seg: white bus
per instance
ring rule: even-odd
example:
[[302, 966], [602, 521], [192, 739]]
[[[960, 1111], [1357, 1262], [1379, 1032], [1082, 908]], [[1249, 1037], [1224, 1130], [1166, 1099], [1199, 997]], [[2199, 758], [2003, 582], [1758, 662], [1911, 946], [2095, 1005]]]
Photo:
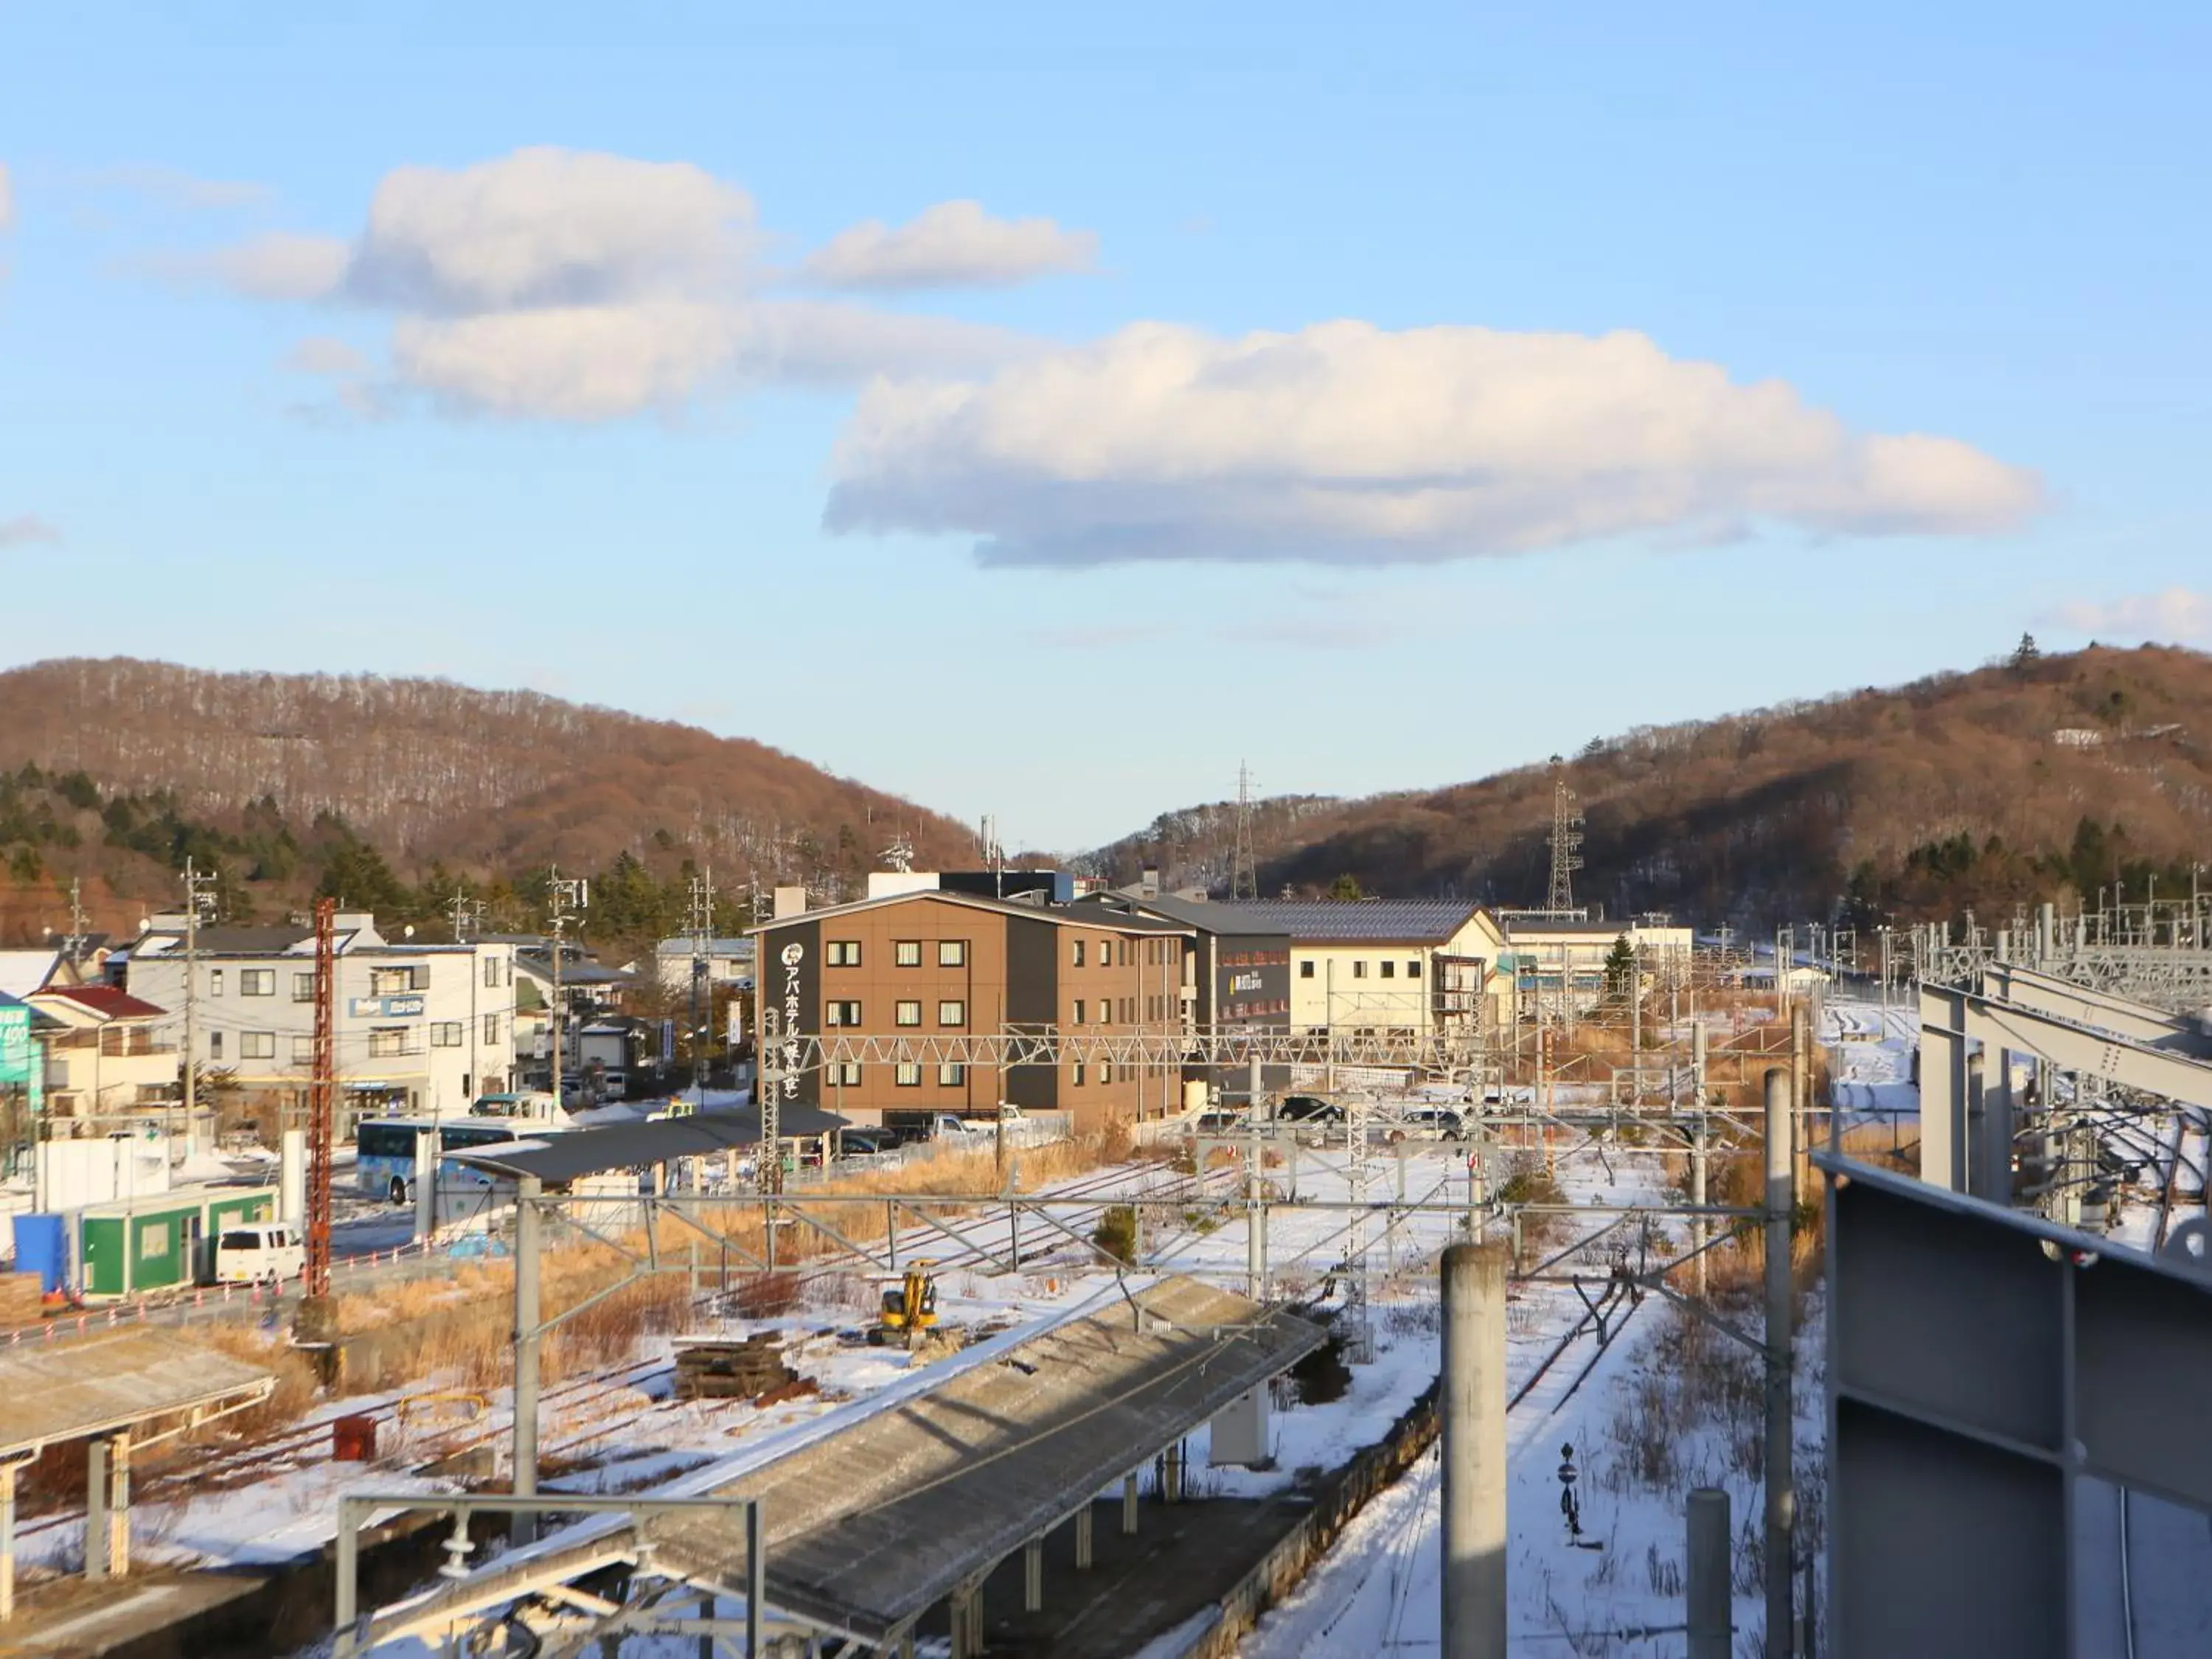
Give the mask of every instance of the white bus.
[[[397, 1117], [364, 1119], [356, 1127], [356, 1185], [362, 1195], [386, 1197], [394, 1204], [406, 1204], [413, 1200], [416, 1179], [416, 1151], [417, 1132], [428, 1131], [438, 1134], [441, 1156], [515, 1139], [537, 1139], [561, 1131], [549, 1122], [473, 1116], [465, 1119]], [[488, 1178], [472, 1174], [464, 1177], [451, 1170], [440, 1179], [441, 1189], [449, 1179], [472, 1186], [489, 1185]]]

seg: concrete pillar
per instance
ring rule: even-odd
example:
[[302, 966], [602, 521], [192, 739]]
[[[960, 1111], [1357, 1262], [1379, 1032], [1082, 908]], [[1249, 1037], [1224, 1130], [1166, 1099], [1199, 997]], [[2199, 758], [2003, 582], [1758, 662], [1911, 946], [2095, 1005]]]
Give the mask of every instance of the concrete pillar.
[[15, 1553], [15, 1542], [16, 1462], [0, 1461], [0, 1623], [13, 1618]]
[[1730, 1499], [1724, 1487], [1698, 1487], [1688, 1494], [1686, 1584], [1688, 1643], [1687, 1659], [1731, 1659], [1733, 1644]]
[[110, 1481], [110, 1448], [107, 1440], [95, 1437], [87, 1443], [87, 1509], [84, 1535], [84, 1575], [88, 1581], [102, 1580], [108, 1577], [109, 1551], [112, 1539], [109, 1519]]
[[1123, 1486], [1121, 1531], [1124, 1535], [1135, 1536], [1138, 1531], [1138, 1475], [1133, 1472], [1125, 1477]]
[[112, 1501], [111, 1505], [109, 1565], [111, 1576], [118, 1578], [128, 1575], [130, 1564], [131, 1440], [127, 1432], [118, 1434], [113, 1439], [111, 1468]]
[[1793, 1563], [1795, 1510], [1791, 1332], [1794, 1315], [1790, 1258], [1791, 1224], [1796, 1191], [1788, 1132], [1792, 1114], [1790, 1073], [1778, 1066], [1765, 1073], [1765, 1413], [1764, 1534], [1766, 1611], [1766, 1659], [1792, 1659]]
[[[1708, 1201], [1709, 1133], [1706, 1118], [1701, 1109], [1693, 1126], [1691, 1153], [1692, 1203], [1702, 1208]], [[1697, 1251], [1693, 1265], [1695, 1291], [1701, 1298], [1707, 1294], [1708, 1280], [1706, 1244], [1708, 1241], [1707, 1221], [1701, 1216], [1693, 1220], [1692, 1229], [1693, 1246]]]
[[295, 1227], [304, 1227], [306, 1220], [306, 1159], [305, 1129], [295, 1127], [282, 1130], [280, 1137], [278, 1210], [281, 1219]]
[[418, 1129], [415, 1134], [414, 1238], [417, 1243], [428, 1240], [435, 1231], [437, 1179], [440, 1152], [439, 1135], [436, 1130]]
[[1092, 1506], [1088, 1502], [1074, 1516], [1075, 1565], [1078, 1571], [1088, 1571], [1093, 1566], [1093, 1522]]
[[1182, 1494], [1182, 1443], [1178, 1441], [1167, 1448], [1164, 1459], [1162, 1488], [1163, 1503], [1174, 1504], [1181, 1502]]
[[[519, 1176], [515, 1221], [515, 1249], [514, 1355], [513, 1491], [519, 1496], [533, 1496], [537, 1489], [538, 1435], [541, 1217], [537, 1202], [542, 1194], [542, 1182], [537, 1176]], [[536, 1540], [537, 1514], [518, 1510], [511, 1524], [511, 1540], [518, 1545]]]
[[1042, 1605], [1042, 1539], [1031, 1539], [1024, 1547], [1024, 1606], [1025, 1613], [1041, 1612]]
[[1506, 1498], [1505, 1259], [1495, 1247], [1455, 1243], [1443, 1257], [1443, 1365], [1442, 1383], [1443, 1536], [1441, 1659], [1506, 1659], [1508, 1638]]

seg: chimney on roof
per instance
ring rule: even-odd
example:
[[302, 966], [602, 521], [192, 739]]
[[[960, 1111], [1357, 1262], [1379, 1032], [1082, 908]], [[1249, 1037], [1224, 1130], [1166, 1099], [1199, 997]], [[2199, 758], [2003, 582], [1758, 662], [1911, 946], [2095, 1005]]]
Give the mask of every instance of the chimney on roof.
[[807, 894], [804, 885], [778, 885], [773, 890], [773, 920], [780, 921], [804, 914], [807, 908]]

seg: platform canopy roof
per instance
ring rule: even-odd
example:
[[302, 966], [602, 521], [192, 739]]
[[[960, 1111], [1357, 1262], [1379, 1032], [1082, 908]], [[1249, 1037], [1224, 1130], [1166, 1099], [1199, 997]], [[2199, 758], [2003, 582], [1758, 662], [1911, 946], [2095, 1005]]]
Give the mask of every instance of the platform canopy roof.
[[[1321, 1345], [1325, 1334], [1313, 1323], [1198, 1280], [1175, 1276], [1060, 1323], [740, 1478], [715, 1493], [763, 1500], [769, 1603], [820, 1626], [875, 1642], [1091, 1501], [1093, 1496]], [[738, 1512], [673, 1511], [659, 1513], [639, 1528], [654, 1559], [693, 1582], [744, 1582], [743, 1521]]]
[[0, 1462], [33, 1455], [48, 1444], [124, 1431], [155, 1419], [251, 1402], [271, 1392], [275, 1378], [267, 1370], [195, 1344], [173, 1330], [143, 1328], [63, 1343], [36, 1343], [0, 1349]]
[[[655, 1121], [614, 1124], [548, 1134], [542, 1139], [497, 1143], [448, 1153], [452, 1160], [497, 1174], [534, 1176], [544, 1182], [566, 1182], [592, 1174], [657, 1164], [687, 1157], [710, 1156], [759, 1144], [762, 1130], [759, 1109], [747, 1107], [725, 1110], [716, 1109]], [[816, 1136], [846, 1127], [848, 1119], [812, 1107], [793, 1103], [781, 1107], [778, 1133], [784, 1138]]]

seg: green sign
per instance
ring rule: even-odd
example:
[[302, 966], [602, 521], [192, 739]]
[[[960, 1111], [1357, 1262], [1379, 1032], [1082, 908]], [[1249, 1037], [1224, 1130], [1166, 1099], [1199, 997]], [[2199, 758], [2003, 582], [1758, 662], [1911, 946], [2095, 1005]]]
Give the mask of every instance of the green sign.
[[40, 1052], [32, 1041], [30, 1025], [33, 1010], [26, 1004], [11, 1000], [0, 1004], [0, 1091], [23, 1088], [34, 1113], [41, 1105], [43, 1078]]

